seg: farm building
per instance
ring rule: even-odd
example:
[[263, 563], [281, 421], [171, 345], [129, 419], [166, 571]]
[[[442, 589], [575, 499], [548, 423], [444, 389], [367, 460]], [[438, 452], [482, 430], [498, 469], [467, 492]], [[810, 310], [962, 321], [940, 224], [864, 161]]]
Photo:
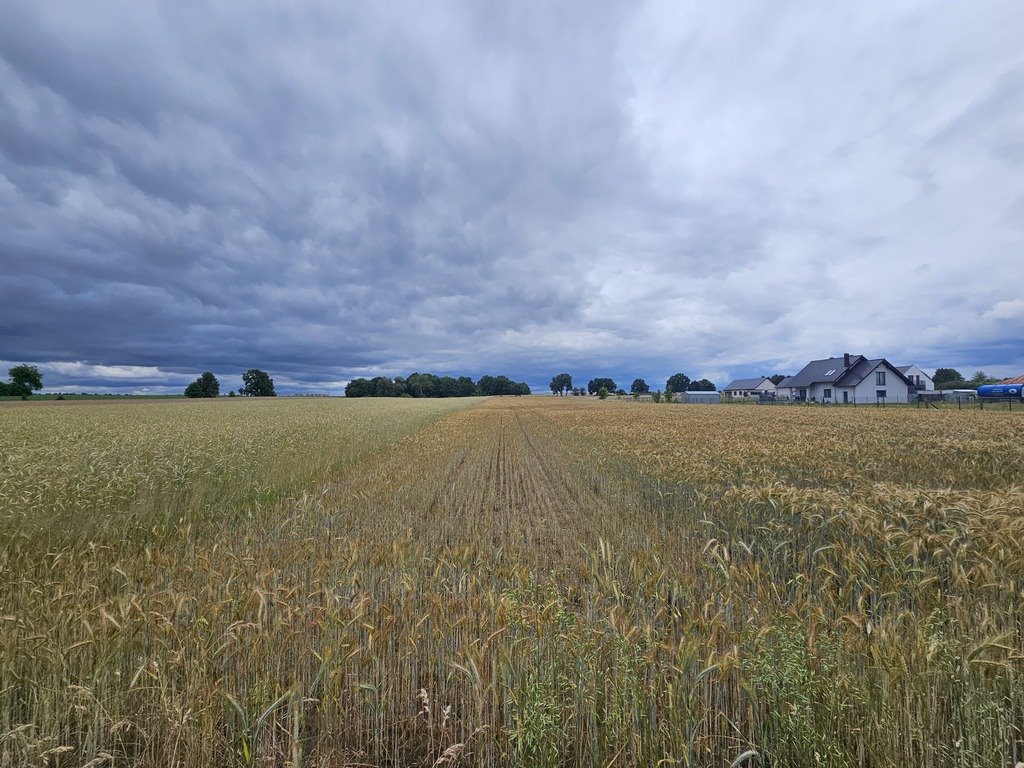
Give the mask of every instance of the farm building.
[[904, 366], [897, 366], [897, 370], [904, 374], [910, 381], [912, 385], [912, 392], [931, 391], [935, 390], [934, 382], [931, 377], [916, 365], [908, 365]]
[[766, 377], [756, 377], [758, 378], [739, 379], [732, 381], [723, 391], [724, 396], [732, 398], [743, 398], [752, 397], [756, 398], [762, 395], [773, 395], [776, 391], [776, 387], [774, 383]]
[[912, 382], [908, 377], [885, 359], [868, 359], [861, 355], [845, 354], [841, 357], [810, 361], [798, 374], [781, 381], [776, 389], [777, 395], [791, 400], [840, 403], [891, 402], [908, 402], [912, 391]]
[[1024, 376], [1020, 376], [1016, 377], [1008, 378], [998, 382], [997, 383], [1001, 385], [1018, 384], [1024, 384]]
[[689, 403], [698, 403], [709, 404], [720, 403], [721, 395], [718, 391], [689, 391], [681, 394], [682, 402]]

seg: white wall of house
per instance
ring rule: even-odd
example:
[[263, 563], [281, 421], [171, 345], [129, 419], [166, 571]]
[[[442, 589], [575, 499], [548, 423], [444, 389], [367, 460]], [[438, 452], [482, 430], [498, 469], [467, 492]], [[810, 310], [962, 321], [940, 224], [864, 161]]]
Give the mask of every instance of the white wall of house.
[[833, 384], [814, 383], [807, 388], [807, 400], [813, 399], [816, 402], [822, 402], [826, 401], [833, 402], [837, 402], [836, 393], [836, 389]]
[[[808, 400], [810, 397], [810, 392], [808, 387], [794, 387], [792, 388], [786, 388], [782, 391], [788, 392], [787, 397], [790, 399], [801, 399]], [[777, 390], [778, 393], [781, 390]]]
[[931, 377], [916, 365], [911, 365], [905, 374], [909, 378], [916, 384], [924, 385], [926, 391], [935, 391], [934, 382]]
[[[852, 390], [857, 403], [876, 402], [878, 390], [884, 390], [886, 394], [884, 399], [888, 402], [908, 402], [908, 387], [897, 371], [884, 363], [880, 363]], [[885, 384], [878, 384], [875, 375], [882, 371], [885, 375]]]
[[785, 388], [777, 388], [776, 393], [777, 397], [787, 399], [793, 399], [796, 395], [796, 390], [793, 388], [783, 387]]
[[725, 390], [724, 393], [727, 398], [739, 399], [758, 396], [756, 391], [752, 390]]

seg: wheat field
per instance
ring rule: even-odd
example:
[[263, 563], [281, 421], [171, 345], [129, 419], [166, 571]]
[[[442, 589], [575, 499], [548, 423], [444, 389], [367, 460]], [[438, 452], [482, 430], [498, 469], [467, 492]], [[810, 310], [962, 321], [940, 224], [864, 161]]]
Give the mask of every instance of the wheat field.
[[9, 404], [0, 413], [0, 766], [351, 766], [1013, 766], [1024, 757], [1024, 418], [1015, 413], [678, 405], [563, 398], [494, 398], [483, 400], [314, 400]]

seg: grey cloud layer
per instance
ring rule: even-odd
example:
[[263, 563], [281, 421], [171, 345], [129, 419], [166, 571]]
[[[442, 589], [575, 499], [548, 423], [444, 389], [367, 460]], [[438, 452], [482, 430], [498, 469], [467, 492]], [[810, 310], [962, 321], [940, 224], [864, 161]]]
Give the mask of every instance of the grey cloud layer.
[[252, 4], [222, 5], [216, 13], [185, 4], [55, 5], [12, 2], [0, 31], [0, 359], [55, 362], [53, 381], [158, 386], [207, 367], [230, 374], [258, 364], [300, 389], [380, 371], [504, 371], [540, 384], [557, 368], [659, 378], [678, 369], [713, 377], [792, 366], [809, 357], [850, 349], [922, 363], [1024, 367], [1020, 345], [1024, 192], [1024, 61], [1015, 32], [1024, 26], [1024, 9], [1012, 2], [938, 11], [924, 3], [828, 12], [800, 5], [722, 10], [699, 4], [514, 6], [484, 13], [471, 4], [431, 8], [326, 4], [302, 12]]

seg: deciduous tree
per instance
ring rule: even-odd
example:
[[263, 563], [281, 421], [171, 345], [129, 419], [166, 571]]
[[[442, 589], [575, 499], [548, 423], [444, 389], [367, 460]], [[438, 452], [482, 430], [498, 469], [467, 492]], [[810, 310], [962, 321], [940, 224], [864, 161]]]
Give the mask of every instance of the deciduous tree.
[[219, 382], [215, 375], [210, 371], [206, 371], [200, 375], [197, 379], [187, 386], [184, 393], [186, 397], [193, 398], [216, 398], [219, 394]]
[[242, 375], [244, 385], [239, 391], [243, 396], [258, 397], [270, 397], [276, 395], [273, 379], [264, 371], [255, 368], [247, 371]]
[[567, 373], [560, 373], [553, 377], [549, 385], [550, 389], [554, 394], [562, 396], [570, 392], [573, 388], [572, 376]]
[[966, 383], [963, 376], [958, 370], [950, 368], [938, 368], [932, 378], [936, 389], [953, 389], [963, 387]]
[[357, 378], [348, 382], [345, 387], [345, 397], [366, 397], [371, 396], [372, 388], [369, 380], [365, 378]]
[[614, 381], [610, 378], [595, 378], [588, 381], [587, 389], [590, 394], [598, 394], [601, 387], [605, 388], [608, 392], [615, 391], [617, 388]]
[[506, 376], [500, 375], [498, 376], [482, 376], [478, 383], [478, 387], [482, 395], [527, 395], [531, 393], [529, 386], [524, 382], [514, 382]]
[[372, 378], [369, 383], [371, 394], [374, 397], [392, 397], [396, 395], [394, 382], [388, 377], [382, 376]]
[[676, 373], [668, 378], [666, 385], [666, 392], [687, 392], [690, 386], [690, 379], [685, 373]]
[[9, 368], [10, 383], [6, 386], [7, 394], [22, 397], [28, 397], [43, 387], [43, 376], [35, 365], [22, 364]]
[[632, 394], [637, 395], [648, 393], [650, 390], [648, 384], [641, 378], [637, 378], [632, 383], [630, 391]]
[[967, 384], [973, 388], [987, 384], [994, 384], [1000, 380], [997, 378], [988, 376], [983, 370], [977, 370]]

